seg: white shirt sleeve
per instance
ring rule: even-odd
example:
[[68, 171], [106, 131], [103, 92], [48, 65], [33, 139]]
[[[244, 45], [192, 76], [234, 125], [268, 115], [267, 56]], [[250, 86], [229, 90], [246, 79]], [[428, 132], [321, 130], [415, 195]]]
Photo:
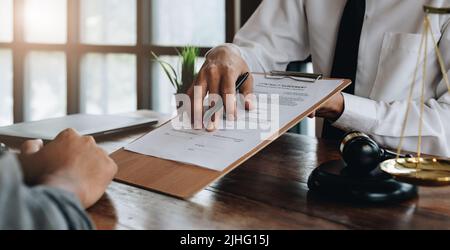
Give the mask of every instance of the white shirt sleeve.
[[[345, 104], [345, 110], [342, 116], [335, 122], [334, 126], [346, 130], [357, 130], [371, 135], [380, 143], [389, 148], [397, 148], [399, 144], [402, 127], [408, 104], [407, 100], [389, 103], [376, 101], [351, 95], [344, 94]], [[423, 141], [422, 150], [426, 153], [446, 157], [450, 157], [450, 92], [443, 78], [434, 91], [436, 98], [428, 99], [424, 108]], [[419, 133], [419, 124], [421, 108], [420, 100], [414, 100], [410, 112], [405, 134], [404, 150], [416, 152]], [[450, 28], [447, 27], [442, 38], [440, 45], [440, 49], [443, 54], [446, 70], [450, 69]], [[450, 71], [447, 71], [447, 75], [450, 75]]]
[[296, 61], [305, 60], [309, 57], [310, 53], [307, 25], [303, 0], [280, 0], [274, 1], [270, 0], [268, 1], [263, 1], [251, 18], [237, 34], [234, 41], [234, 47], [240, 51], [241, 55], [247, 63], [253, 72], [265, 72], [273, 70], [286, 70], [287, 65], [291, 62]]

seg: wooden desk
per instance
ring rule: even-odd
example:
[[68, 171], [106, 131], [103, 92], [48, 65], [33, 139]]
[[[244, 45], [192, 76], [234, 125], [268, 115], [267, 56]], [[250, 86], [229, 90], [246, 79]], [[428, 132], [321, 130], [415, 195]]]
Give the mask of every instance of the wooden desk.
[[[88, 211], [99, 229], [450, 229], [450, 188], [440, 188], [434, 189], [420, 188], [420, 198], [396, 205], [374, 206], [365, 206], [326, 200], [308, 194], [307, 179], [311, 171], [319, 164], [339, 157], [332, 142], [291, 134], [287, 134], [230, 174], [187, 201], [181, 200], [117, 183], [111, 184], [102, 200]], [[147, 131], [134, 131], [136, 132], [113, 136], [100, 140], [99, 144], [111, 153], [145, 133]]]

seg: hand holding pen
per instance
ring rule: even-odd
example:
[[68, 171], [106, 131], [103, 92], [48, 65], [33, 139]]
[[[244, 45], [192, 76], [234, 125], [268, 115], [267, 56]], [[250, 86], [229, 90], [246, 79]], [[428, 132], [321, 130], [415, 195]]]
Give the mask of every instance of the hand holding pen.
[[[205, 121], [207, 130], [209, 131], [214, 130], [216, 129], [213, 123], [213, 116], [223, 108], [223, 104], [221, 105], [213, 105], [215, 106], [206, 111], [203, 120]], [[236, 95], [246, 82], [250, 75], [250, 73], [246, 72], [237, 79], [235, 86]]]
[[[197, 129], [203, 129], [203, 118], [208, 118], [204, 114], [203, 105], [206, 95], [211, 94], [220, 95], [224, 101], [223, 106], [228, 120], [234, 120], [236, 112], [236, 98], [228, 98], [228, 101], [234, 103], [227, 103], [227, 96], [236, 97], [236, 80], [248, 72], [251, 72], [247, 64], [241, 56], [239, 52], [227, 46], [220, 46], [210, 51], [207, 56], [206, 60], [200, 71], [196, 80], [191, 86], [187, 93], [191, 100], [194, 127]], [[251, 74], [248, 74], [247, 78], [238, 89], [242, 95], [247, 96], [253, 93], [253, 78]], [[251, 109], [252, 105], [251, 100], [246, 99], [245, 103], [246, 109]], [[196, 90], [201, 89], [201, 95], [195, 95]], [[207, 130], [214, 130], [217, 129], [213, 126]], [[214, 125], [212, 122], [208, 125]]]

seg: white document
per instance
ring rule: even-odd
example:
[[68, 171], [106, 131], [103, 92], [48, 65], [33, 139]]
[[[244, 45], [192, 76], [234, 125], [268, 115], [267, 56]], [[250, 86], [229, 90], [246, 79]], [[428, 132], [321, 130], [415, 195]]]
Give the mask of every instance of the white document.
[[313, 83], [301, 82], [286, 78], [281, 80], [267, 79], [261, 75], [254, 75], [254, 93], [258, 97], [257, 108], [250, 112], [246, 112], [241, 108], [236, 122], [228, 122], [224, 128], [211, 133], [203, 130], [179, 129], [170, 122], [129, 145], [124, 149], [137, 153], [198, 166], [218, 171], [222, 171], [252, 151], [266, 140], [275, 139], [279, 130], [301, 115], [308, 115], [307, 111], [320, 103], [331, 94], [343, 82], [339, 80], [320, 80]]

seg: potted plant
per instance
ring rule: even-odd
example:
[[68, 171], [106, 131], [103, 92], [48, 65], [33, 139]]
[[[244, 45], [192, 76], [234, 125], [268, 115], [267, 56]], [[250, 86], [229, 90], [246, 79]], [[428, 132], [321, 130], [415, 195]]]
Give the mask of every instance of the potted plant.
[[[152, 55], [155, 61], [160, 65], [167, 77], [172, 86], [175, 88], [176, 92], [175, 96], [176, 108], [179, 114], [182, 108], [184, 103], [183, 98], [180, 94], [186, 94], [189, 88], [197, 76], [198, 73], [195, 68], [196, 61], [199, 55], [199, 48], [191, 46], [187, 46], [182, 49], [181, 53], [177, 50], [180, 57], [180, 64], [174, 66], [167, 62], [163, 60], [157, 55], [152, 51]], [[181, 73], [177, 71], [181, 68]]]
[[195, 79], [198, 73], [195, 68], [195, 64], [199, 54], [199, 48], [191, 46], [188, 46], [183, 48], [181, 52], [178, 53], [180, 57], [181, 65], [181, 73], [177, 72], [178, 67], [170, 64], [164, 61], [158, 56], [153, 52], [152, 53], [154, 59], [161, 67], [166, 75], [168, 79], [175, 89], [177, 94], [182, 94], [186, 93], [188, 89]]

